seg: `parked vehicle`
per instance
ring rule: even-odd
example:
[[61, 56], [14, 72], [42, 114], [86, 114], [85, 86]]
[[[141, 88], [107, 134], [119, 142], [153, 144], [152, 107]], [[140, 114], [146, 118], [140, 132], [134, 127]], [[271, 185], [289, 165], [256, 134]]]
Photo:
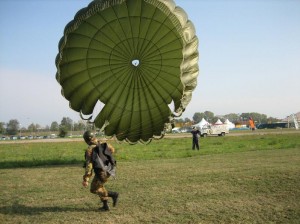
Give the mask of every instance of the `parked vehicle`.
[[222, 125], [206, 125], [199, 129], [201, 138], [202, 137], [205, 137], [211, 135], [226, 136], [224, 135], [229, 133], [229, 130], [225, 124], [220, 124]]
[[172, 133], [181, 133], [181, 131], [179, 127], [176, 127], [172, 129]]

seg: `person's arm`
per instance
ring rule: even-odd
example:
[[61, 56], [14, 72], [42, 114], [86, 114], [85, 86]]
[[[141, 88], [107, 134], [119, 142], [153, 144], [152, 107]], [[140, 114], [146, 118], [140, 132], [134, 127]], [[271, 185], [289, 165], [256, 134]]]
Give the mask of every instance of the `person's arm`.
[[89, 147], [86, 152], [85, 155], [85, 164], [86, 162], [85, 168], [85, 172], [83, 176], [83, 180], [82, 184], [84, 187], [88, 186], [88, 182], [90, 178], [92, 175], [92, 171], [93, 167], [91, 158], [92, 156], [92, 149], [93, 148]]

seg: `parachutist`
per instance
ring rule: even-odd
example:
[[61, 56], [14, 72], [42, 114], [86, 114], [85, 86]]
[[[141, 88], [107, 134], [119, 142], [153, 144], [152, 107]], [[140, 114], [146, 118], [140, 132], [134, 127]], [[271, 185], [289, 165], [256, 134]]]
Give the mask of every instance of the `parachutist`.
[[94, 194], [98, 195], [103, 205], [99, 210], [106, 211], [110, 210], [108, 203], [108, 198], [111, 197], [113, 202], [113, 207], [115, 207], [117, 203], [119, 194], [118, 192], [107, 191], [104, 185], [108, 180], [109, 176], [115, 176], [115, 172], [116, 162], [112, 154], [113, 154], [115, 150], [112, 145], [108, 144], [105, 142], [101, 142], [97, 140], [93, 133], [86, 131], [83, 136], [84, 140], [88, 144], [88, 148], [85, 152], [85, 173], [83, 176], [83, 180], [82, 185], [87, 188], [88, 182], [92, 175], [94, 170], [95, 175], [91, 183], [90, 192]]

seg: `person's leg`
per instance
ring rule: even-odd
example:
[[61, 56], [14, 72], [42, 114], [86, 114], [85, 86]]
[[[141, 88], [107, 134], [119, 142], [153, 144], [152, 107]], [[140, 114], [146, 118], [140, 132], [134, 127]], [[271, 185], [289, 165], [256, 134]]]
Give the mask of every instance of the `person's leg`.
[[100, 199], [103, 204], [103, 206], [99, 209], [103, 211], [108, 211], [110, 209], [108, 205], [108, 197], [109, 199], [108, 193], [103, 184], [99, 179], [95, 176], [91, 184], [90, 192], [98, 195]]
[[116, 192], [108, 191], [108, 197], [111, 197], [113, 201], [113, 207], [115, 207], [117, 203], [119, 194], [120, 193]]

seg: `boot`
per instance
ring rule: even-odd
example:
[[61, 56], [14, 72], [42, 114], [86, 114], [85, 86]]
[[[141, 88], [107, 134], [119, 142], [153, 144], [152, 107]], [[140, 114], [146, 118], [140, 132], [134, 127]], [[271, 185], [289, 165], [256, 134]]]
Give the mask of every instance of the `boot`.
[[115, 207], [117, 203], [119, 194], [118, 192], [114, 192], [108, 191], [108, 197], [111, 197], [113, 201], [113, 207]]
[[103, 207], [100, 208], [101, 211], [109, 211], [110, 209], [108, 205], [108, 201], [106, 200], [101, 201], [103, 202]]

